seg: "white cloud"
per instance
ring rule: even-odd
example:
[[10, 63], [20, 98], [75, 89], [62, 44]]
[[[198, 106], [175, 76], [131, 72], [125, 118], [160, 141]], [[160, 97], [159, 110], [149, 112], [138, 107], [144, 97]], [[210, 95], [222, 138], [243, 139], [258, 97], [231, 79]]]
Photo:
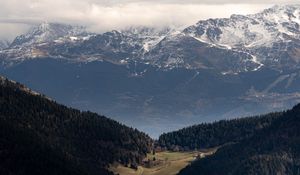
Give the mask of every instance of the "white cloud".
[[[259, 11], [274, 4], [288, 2], [281, 0], [273, 1], [267, 0], [263, 1], [255, 0], [250, 1], [232, 0], [184, 0], [144, 0], [140, 1], [136, 0], [51, 0], [0, 0], [0, 23], [4, 24], [11, 27], [5, 27], [0, 30], [0, 37], [7, 36], [11, 37], [12, 33], [8, 36], [6, 32], [14, 33], [17, 30], [11, 30], [14, 24], [19, 32], [24, 28], [20, 23], [29, 24], [39, 23], [43, 21], [69, 23], [74, 24], [87, 25], [92, 31], [101, 32], [113, 29], [118, 29], [134, 25], [160, 26], [163, 25], [187, 25], [192, 24], [202, 19], [220, 17], [227, 17], [234, 13], [243, 14], [254, 13]], [[299, 1], [288, 1], [291, 3], [296, 3]]]

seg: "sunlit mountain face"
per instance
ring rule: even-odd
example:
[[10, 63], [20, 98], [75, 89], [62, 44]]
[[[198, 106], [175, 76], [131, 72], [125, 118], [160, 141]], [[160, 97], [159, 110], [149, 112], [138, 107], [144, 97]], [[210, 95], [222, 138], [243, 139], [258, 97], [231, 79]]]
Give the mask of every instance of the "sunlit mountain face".
[[156, 137], [161, 133], [197, 123], [257, 114], [289, 108], [300, 101], [300, 58], [300, 5], [278, 5], [255, 14], [243, 15], [233, 15], [228, 18], [221, 18], [202, 20], [193, 25], [184, 28], [171, 26], [162, 28], [148, 27], [132, 27], [122, 30], [112, 30], [100, 34], [91, 32], [84, 26], [45, 22], [32, 28], [26, 33], [17, 37], [11, 42], [4, 40], [0, 42], [1, 74], [25, 84], [31, 88], [45, 94], [55, 100], [64, 104], [84, 110], [88, 110], [111, 116], [115, 119], [145, 131]]

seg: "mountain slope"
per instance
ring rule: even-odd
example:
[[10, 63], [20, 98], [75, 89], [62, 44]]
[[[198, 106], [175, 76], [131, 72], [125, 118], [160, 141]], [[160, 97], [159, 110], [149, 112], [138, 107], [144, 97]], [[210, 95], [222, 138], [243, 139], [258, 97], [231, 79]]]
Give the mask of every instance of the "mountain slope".
[[1, 124], [0, 155], [1, 159], [0, 164], [0, 172], [7, 174], [110, 174], [106, 169], [110, 163], [119, 162], [123, 165], [140, 163], [143, 158], [151, 148], [151, 139], [146, 135], [134, 129], [125, 126], [105, 117], [89, 112], [83, 112], [60, 105], [30, 90], [22, 85], [10, 81], [2, 77], [0, 78], [0, 120]]
[[45, 22], [41, 24], [32, 28], [29, 32], [23, 35], [16, 37], [14, 41], [10, 44], [10, 48], [14, 48], [16, 47], [18, 48], [27, 46], [52, 42], [59, 42], [59, 39], [64, 39], [75, 40], [79, 39], [76, 37], [86, 35], [87, 32], [86, 32], [84, 27], [75, 26], [67, 25], [56, 23], [49, 23]]
[[192, 36], [204, 42], [209, 43], [218, 47], [241, 52], [246, 53], [253, 56], [253, 61], [256, 62], [262, 66], [272, 67], [272, 68], [281, 70], [294, 68], [295, 66], [299, 67], [299, 56], [298, 52], [299, 48], [300, 30], [299, 31], [300, 19], [300, 5], [278, 5], [256, 14], [250, 15], [233, 15], [229, 18], [219, 19], [212, 19], [200, 21], [196, 24], [187, 28], [183, 32], [187, 35]]
[[[18, 126], [12, 122], [6, 120], [0, 117], [0, 133], [1, 143], [0, 150], [2, 151], [0, 155], [0, 174], [45, 174], [49, 175], [58, 174], [77, 174], [75, 175], [83, 174], [87, 174], [83, 169], [79, 167], [73, 162], [64, 157], [62, 152], [57, 150], [53, 150], [50, 146], [39, 138], [37, 134], [30, 130]], [[109, 174], [105, 170], [101, 169], [98, 171], [102, 174]]]
[[217, 151], [213, 156], [194, 162], [189, 166], [180, 172], [179, 174], [185, 175], [186, 174], [190, 175], [197, 174], [208, 174], [212, 175], [217, 174], [272, 174], [300, 174], [300, 152], [299, 148], [300, 140], [300, 132], [299, 128], [300, 124], [300, 105], [296, 105], [293, 109], [283, 113], [276, 119], [272, 123], [270, 126], [258, 131], [252, 136], [237, 143], [225, 146]]
[[255, 69], [261, 65], [252, 61], [252, 56], [248, 54], [211, 46], [211, 45], [200, 41], [190, 36], [182, 34], [174, 34], [176, 35], [167, 36], [155, 46], [152, 50], [148, 52], [144, 55], [144, 59], [153, 65], [156, 65], [160, 67], [169, 69], [178, 68], [196, 69], [204, 69], [213, 70], [219, 72], [235, 73], [255, 70]]
[[160, 135], [157, 143], [161, 147], [171, 150], [176, 147], [183, 149], [193, 150], [198, 149], [203, 149], [215, 147], [223, 145], [229, 143], [238, 142], [245, 139], [253, 136], [256, 132], [265, 128], [271, 125], [282, 113], [274, 113], [266, 115], [257, 117], [248, 117], [239, 119], [227, 120], [218, 121], [218, 122], [196, 125], [182, 129], [172, 132], [167, 133]]
[[9, 41], [5, 40], [0, 40], [0, 50], [5, 49], [9, 47]]
[[125, 64], [128, 60], [151, 64], [163, 68], [170, 69], [178, 67], [190, 69], [212, 69], [220, 72], [233, 73], [256, 71], [264, 67], [266, 67], [278, 70], [295, 69], [299, 68], [299, 51], [300, 31], [299, 27], [300, 23], [300, 5], [282, 5], [278, 6], [274, 6], [259, 13], [248, 15], [237, 15], [233, 14], [230, 18], [222, 18], [203, 20], [183, 30], [170, 28], [167, 27], [159, 29], [143, 27], [133, 27], [120, 31], [111, 31], [101, 34], [90, 33], [86, 31], [84, 27], [73, 26], [55, 23], [44, 23], [31, 29], [28, 33], [20, 36], [15, 39], [9, 48], [4, 49], [1, 54], [1, 58], [20, 59], [47, 56], [66, 59], [75, 58], [80, 61], [99, 60], [111, 61]]

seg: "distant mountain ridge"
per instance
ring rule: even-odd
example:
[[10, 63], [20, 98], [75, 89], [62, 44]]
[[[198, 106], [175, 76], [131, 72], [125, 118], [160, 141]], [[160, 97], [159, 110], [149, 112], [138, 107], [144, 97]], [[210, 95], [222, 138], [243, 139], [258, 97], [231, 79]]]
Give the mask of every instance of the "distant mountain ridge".
[[298, 66], [299, 62], [298, 55], [299, 46], [300, 32], [299, 28], [300, 22], [300, 5], [276, 5], [259, 13], [251, 15], [233, 15], [229, 18], [221, 19], [211, 19], [199, 22], [195, 25], [187, 28], [184, 31], [185, 34], [191, 35], [204, 42], [221, 47], [242, 52], [247, 53], [253, 57], [253, 61], [256, 62], [262, 66], [271, 67], [281, 69], [294, 67], [294, 65]]
[[[7, 58], [15, 58], [51, 56], [60, 58], [77, 57], [81, 57], [83, 61], [92, 60], [112, 60], [122, 64], [132, 60], [155, 65], [159, 67], [170, 69], [176, 67], [183, 67], [191, 69], [214, 69], [227, 73], [237, 73], [257, 70], [264, 66], [280, 70], [298, 66], [299, 46], [300, 32], [299, 28], [300, 22], [300, 5], [278, 5], [256, 14], [250, 15], [233, 15], [229, 18], [201, 20], [196, 24], [182, 30], [171, 28], [165, 28], [159, 29], [143, 27], [132, 27], [122, 31], [113, 31], [102, 34], [98, 34], [87, 32], [85, 27], [74, 26], [54, 23], [44, 23], [32, 29], [27, 34], [19, 36], [11, 43], [9, 48], [2, 51], [2, 57]], [[218, 60], [210, 60], [216, 56]], [[18, 53], [20, 49], [25, 53]], [[96, 43], [102, 43], [102, 45], [94, 44]], [[73, 51], [82, 52], [81, 54]]]
[[84, 27], [81, 27], [68, 25], [56, 23], [47, 23], [45, 22], [33, 28], [27, 33], [19, 36], [15, 38], [13, 42], [11, 43], [10, 47], [14, 48], [17, 47], [22, 47], [37, 44], [42, 44], [52, 42], [59, 42], [59, 39], [65, 39], [74, 40], [77, 38], [72, 38], [72, 36], [76, 37], [79, 36], [84, 35], [86, 32]]

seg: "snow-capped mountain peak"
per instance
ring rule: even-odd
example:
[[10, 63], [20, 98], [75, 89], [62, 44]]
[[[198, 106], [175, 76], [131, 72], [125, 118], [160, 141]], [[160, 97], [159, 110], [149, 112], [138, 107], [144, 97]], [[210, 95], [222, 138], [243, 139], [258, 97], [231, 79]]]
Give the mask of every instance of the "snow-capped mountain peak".
[[282, 36], [285, 35], [291, 36], [296, 39], [300, 39], [300, 33], [299, 29], [300, 21], [300, 5], [292, 5], [278, 6], [278, 5], [271, 8], [265, 10], [259, 13], [251, 15], [233, 15], [229, 18], [219, 19], [212, 19], [200, 21], [195, 25], [188, 28], [184, 30], [185, 33], [191, 35], [200, 39], [205, 42], [210, 43], [216, 44], [222, 46], [230, 46], [230, 48], [241, 47], [271, 46], [272, 43], [283, 39]]
[[73, 26], [64, 24], [56, 23], [51, 23], [45, 22], [41, 24], [33, 27], [32, 27], [29, 32], [23, 35], [19, 36], [12, 42], [11, 47], [18, 47], [29, 46], [33, 44], [39, 44], [47, 42], [52, 42], [61, 38], [69, 38], [73, 37], [73, 39], [79, 35], [86, 33], [85, 27], [77, 26]]
[[263, 67], [267, 67], [280, 70], [293, 67], [300, 67], [300, 5], [281, 5], [279, 6], [274, 6], [259, 13], [250, 15], [240, 15], [234, 14], [227, 18], [222, 18], [202, 20], [195, 24], [182, 30], [181, 28], [167, 27], [157, 28], [141, 26], [131, 27], [127, 29], [118, 31], [114, 30], [101, 34], [87, 33], [84, 27], [53, 23], [43, 23], [34, 27], [27, 33], [16, 38], [9, 48], [1, 51], [1, 57], [6, 58], [24, 60], [29, 58], [44, 57], [48, 57], [74, 59], [81, 61], [98, 60], [105, 60], [116, 63], [126, 63], [131, 61], [135, 61], [169, 69], [177, 67], [183, 67], [189, 69], [214, 69], [218, 71], [236, 73], [259, 70]]

